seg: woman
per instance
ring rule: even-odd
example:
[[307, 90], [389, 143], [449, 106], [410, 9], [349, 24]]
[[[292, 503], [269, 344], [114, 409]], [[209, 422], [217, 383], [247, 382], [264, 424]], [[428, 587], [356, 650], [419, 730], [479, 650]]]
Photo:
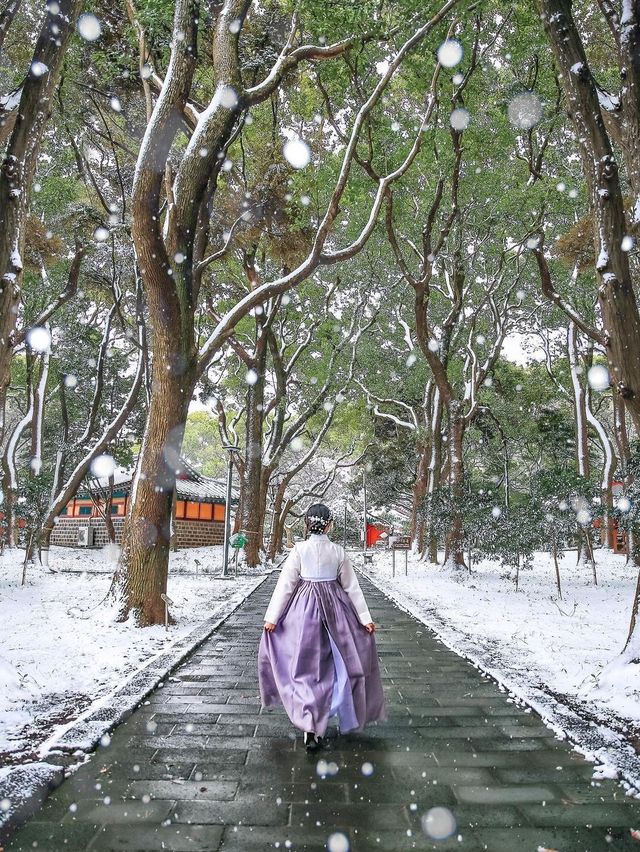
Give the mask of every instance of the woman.
[[260, 691], [263, 706], [283, 705], [293, 725], [304, 732], [304, 743], [309, 751], [319, 748], [331, 716], [336, 715], [340, 732], [361, 731], [366, 723], [387, 719], [374, 635], [375, 628], [353, 568], [344, 548], [330, 541], [327, 534], [332, 525], [333, 517], [328, 507], [322, 504], [314, 504], [306, 511], [305, 522], [309, 538], [296, 544], [286, 559], [266, 612], [258, 658]]

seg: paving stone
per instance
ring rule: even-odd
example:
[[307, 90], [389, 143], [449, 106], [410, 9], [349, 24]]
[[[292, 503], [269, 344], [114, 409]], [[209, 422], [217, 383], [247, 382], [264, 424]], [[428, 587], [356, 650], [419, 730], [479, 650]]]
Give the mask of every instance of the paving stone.
[[90, 850], [109, 852], [121, 850], [128, 852], [147, 852], [147, 850], [172, 850], [172, 852], [213, 852], [218, 849], [222, 837], [223, 827], [216, 825], [192, 825], [186, 826], [173, 825], [154, 827], [138, 827], [134, 833], [125, 828], [111, 826], [100, 831], [91, 844]]
[[287, 825], [289, 821], [289, 805], [284, 802], [278, 806], [276, 802], [263, 802], [252, 799], [251, 801], [243, 800], [228, 802], [179, 802], [171, 814], [172, 822], [177, 823], [267, 825]]
[[[185, 721], [184, 717], [181, 721], [173, 723], [172, 727], [171, 736], [189, 736], [200, 737], [210, 735], [216, 728], [217, 720], [220, 718], [215, 716], [211, 720], [207, 720], [198, 718], [195, 722], [191, 721]], [[158, 735], [165, 736], [163, 733]]]
[[[210, 730], [210, 737], [227, 736], [235, 736], [252, 737], [256, 735], [256, 723], [236, 722], [231, 722], [227, 723], [218, 721]], [[291, 724], [286, 729], [282, 726], [280, 731], [272, 731], [271, 736], [285, 736], [288, 734], [294, 735], [291, 730]]]
[[[195, 761], [181, 762], [182, 754], [176, 756], [179, 760], [167, 762], [146, 762], [138, 763], [118, 762], [106, 765], [99, 769], [96, 777], [100, 779], [120, 777], [132, 780], [168, 780], [174, 778], [182, 778], [186, 780], [190, 775], [195, 765]], [[77, 773], [71, 780], [83, 778], [84, 774]]]
[[209, 740], [208, 736], [189, 735], [177, 733], [175, 736], [142, 736], [134, 735], [130, 737], [129, 742], [133, 748], [176, 749], [187, 749], [204, 748], [207, 744]]
[[239, 786], [236, 801], [253, 799], [261, 801], [270, 801], [275, 802], [279, 799], [289, 802], [304, 803], [320, 803], [349, 802], [348, 785], [342, 782], [330, 784], [323, 784], [320, 780], [308, 783], [300, 782], [294, 782], [273, 784], [267, 781], [243, 780]]
[[461, 785], [456, 787], [455, 794], [459, 802], [463, 803], [492, 805], [528, 803], [534, 802], [538, 803], [557, 800], [561, 797], [558, 791], [548, 787], [521, 784], [517, 786], [471, 786]]
[[[450, 809], [456, 820], [458, 831], [464, 835], [470, 832], [475, 832], [476, 827], [517, 827], [531, 824], [517, 808], [512, 806], [464, 805], [459, 805]], [[417, 831], [421, 830], [420, 819], [420, 814], [411, 814], [414, 827]]]
[[411, 783], [415, 785], [426, 784], [447, 784], [451, 786], [464, 785], [487, 785], [497, 783], [493, 772], [486, 768], [476, 767], [445, 767], [438, 765], [425, 768], [421, 768], [402, 766], [391, 770], [396, 781], [402, 783]]
[[396, 803], [419, 806], [423, 810], [435, 806], [453, 806], [456, 802], [456, 798], [451, 788], [442, 782], [436, 785], [416, 782], [408, 786], [404, 784], [382, 785], [376, 780], [365, 779], [348, 786], [349, 801], [356, 803]]
[[[479, 852], [480, 848], [471, 832], [464, 835], [457, 834], [453, 837], [448, 839], [435, 841], [430, 839], [421, 832], [410, 829], [404, 833], [385, 831], [368, 832], [362, 831], [351, 834], [351, 852], [370, 852], [370, 850], [382, 850], [382, 852], [403, 852], [413, 850], [436, 852], [447, 852], [447, 850], [461, 850], [461, 852]], [[517, 852], [513, 848], [510, 852]]]
[[199, 761], [208, 762], [214, 758], [223, 764], [232, 765], [243, 765], [246, 761], [247, 755], [247, 751], [240, 748], [236, 749], [222, 747], [219, 749], [197, 749], [193, 748], [171, 749], [161, 749], [153, 756], [156, 763], [170, 764], [179, 761], [192, 761], [195, 763]]
[[594, 826], [625, 828], [636, 828], [638, 819], [638, 805], [629, 803], [592, 802], [587, 804], [570, 804], [550, 803], [545, 806], [539, 805], [522, 805], [520, 809], [530, 823], [542, 826], [549, 826], [558, 827], [572, 825], [577, 827]]
[[[579, 784], [580, 788], [585, 787], [590, 783], [593, 773], [593, 764], [587, 764], [580, 766], [563, 766], [559, 764], [557, 766], [547, 767], [505, 768], [494, 768], [493, 773], [496, 779], [502, 783], [511, 784], [543, 782], [553, 782], [562, 785], [566, 782], [570, 784]], [[623, 792], [622, 788], [616, 789], [615, 786], [611, 792], [612, 797]]]
[[97, 831], [96, 827], [92, 825], [59, 825], [52, 821], [46, 821], [32, 820], [19, 831], [5, 848], [7, 852], [32, 852], [36, 850], [40, 852], [79, 852], [84, 852]]
[[629, 799], [624, 789], [620, 787], [611, 791], [607, 785], [604, 789], [601, 781], [592, 781], [588, 782], [574, 777], [574, 779], [558, 777], [556, 781], [562, 800], [574, 804], [581, 804], [591, 802], [604, 802], [611, 801], [629, 803]]
[[[306, 767], [302, 766], [295, 766], [293, 770], [293, 780], [308, 783], [315, 782], [322, 786], [333, 784], [347, 783], [351, 784], [359, 782], [365, 778], [362, 771], [363, 762], [358, 760], [348, 764], [339, 761], [335, 762], [338, 770], [332, 769], [332, 774], [320, 774], [316, 761]], [[373, 763], [373, 775], [378, 785], [387, 787], [395, 782], [393, 770], [379, 763]], [[368, 765], [366, 771], [370, 771]], [[253, 767], [250, 773], [253, 774]]]
[[343, 805], [322, 803], [311, 806], [294, 803], [291, 806], [291, 825], [298, 827], [314, 826], [319, 822], [321, 826], [325, 826], [329, 832], [336, 831], [343, 831], [355, 828], [378, 828], [390, 830], [406, 831], [410, 826], [407, 810], [403, 805], [395, 804], [377, 804], [373, 807], [366, 803], [352, 803]]
[[[270, 578], [114, 732], [110, 746], [98, 749], [92, 758], [54, 792], [36, 818], [17, 833], [8, 850], [156, 850], [234, 852], [271, 849], [325, 850], [329, 834], [340, 830], [348, 836], [352, 852], [461, 849], [470, 852], [533, 852], [539, 847], [569, 852], [633, 849], [628, 828], [640, 826], [640, 805], [611, 780], [591, 784], [593, 767], [496, 685], [439, 642], [430, 630], [399, 610], [366, 580], [362, 582], [373, 616], [383, 626], [376, 634], [390, 719], [363, 732], [339, 736], [332, 720], [322, 752], [309, 755], [282, 708], [262, 709], [259, 702], [256, 660], [263, 613], [276, 578]], [[444, 842], [425, 836], [420, 817], [433, 806], [449, 807], [457, 822], [456, 835]]]
[[228, 800], [233, 799], [238, 788], [238, 783], [234, 781], [183, 781], [180, 779], [176, 780], [147, 781], [143, 780], [130, 783], [128, 787], [128, 795], [140, 799], [146, 794], [152, 799], [197, 801], [202, 800]]
[[261, 852], [278, 849], [282, 852], [326, 852], [328, 833], [323, 829], [302, 829], [289, 826], [267, 828], [258, 826], [227, 826], [224, 830], [222, 842], [218, 848], [218, 852]]
[[474, 834], [480, 849], [489, 852], [515, 852], [515, 850], [535, 850], [539, 849], [562, 850], [562, 852], [605, 852], [605, 850], [633, 850], [633, 842], [637, 851], [637, 843], [629, 838], [627, 846], [621, 838], [612, 842], [607, 840], [607, 833], [601, 830], [573, 829], [521, 828], [506, 829], [494, 828], [489, 830], [481, 829]]
[[[483, 717], [483, 712], [481, 707], [469, 707], [461, 706], [443, 707], [438, 705], [436, 706], [423, 708], [419, 711], [407, 715], [407, 717], [415, 720], [420, 719], [430, 720], [433, 718], [447, 718], [451, 717], [456, 720], [463, 718], [471, 717], [473, 724], [477, 724], [477, 720]], [[393, 724], [398, 724], [398, 718], [393, 718]]]
[[197, 763], [191, 773], [190, 779], [198, 781], [210, 781], [220, 780], [237, 781], [243, 776], [244, 766], [226, 766], [222, 763], [214, 762], [216, 763]]
[[[547, 739], [541, 738], [518, 737], [505, 735], [504, 737], [496, 736], [488, 736], [491, 732], [487, 730], [486, 737], [482, 740], [477, 737], [472, 738], [473, 750], [478, 751], [488, 750], [529, 752], [538, 751], [542, 751], [546, 752], [550, 749], [550, 745]], [[526, 756], [520, 759], [524, 761], [528, 759]], [[499, 734], [500, 731], [494, 730], [494, 734]]]
[[73, 812], [67, 812], [63, 820], [65, 824], [86, 823], [97, 825], [125, 823], [130, 824], [143, 824], [151, 822], [156, 825], [167, 818], [175, 805], [175, 801], [165, 801], [157, 800], [146, 802], [139, 800], [111, 801], [108, 805], [102, 800], [85, 799], [77, 802], [77, 809]]

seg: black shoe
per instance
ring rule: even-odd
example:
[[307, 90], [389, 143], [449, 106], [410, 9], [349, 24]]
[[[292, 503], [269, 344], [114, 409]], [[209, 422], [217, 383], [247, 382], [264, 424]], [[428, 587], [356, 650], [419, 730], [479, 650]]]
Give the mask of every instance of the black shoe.
[[321, 746], [321, 738], [317, 737], [314, 733], [310, 732], [305, 732], [303, 738], [304, 744], [308, 752], [312, 752], [318, 750]]

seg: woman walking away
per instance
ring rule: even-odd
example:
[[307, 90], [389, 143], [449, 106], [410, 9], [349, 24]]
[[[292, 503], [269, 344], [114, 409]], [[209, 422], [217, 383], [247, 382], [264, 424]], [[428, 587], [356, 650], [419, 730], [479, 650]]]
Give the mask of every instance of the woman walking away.
[[265, 622], [258, 655], [260, 691], [263, 706], [283, 705], [293, 725], [304, 732], [304, 743], [309, 751], [319, 748], [330, 717], [336, 715], [340, 732], [361, 731], [368, 722], [385, 720], [387, 716], [374, 635], [375, 628], [353, 568], [344, 548], [330, 541], [327, 534], [334, 519], [328, 507], [322, 504], [314, 504], [306, 511], [305, 522], [309, 538], [296, 544], [285, 561], [265, 615]]

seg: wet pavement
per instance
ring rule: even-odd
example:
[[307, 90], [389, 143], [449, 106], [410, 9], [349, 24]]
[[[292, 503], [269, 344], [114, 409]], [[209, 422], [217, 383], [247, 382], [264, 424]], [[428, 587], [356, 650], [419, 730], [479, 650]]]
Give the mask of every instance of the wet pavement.
[[260, 711], [256, 662], [263, 615], [277, 576], [271, 575], [113, 734], [111, 740], [50, 796], [43, 808], [9, 843], [6, 850], [193, 850], [197, 852], [278, 850], [394, 850], [458, 849], [479, 852], [640, 850], [631, 830], [640, 830], [640, 801], [630, 799], [614, 780], [592, 781], [593, 767], [551, 732], [534, 713], [517, 705], [500, 687], [438, 641], [427, 628], [388, 599], [365, 578], [360, 582], [379, 630], [376, 634], [389, 715], [388, 722], [368, 727], [364, 733], [340, 736], [331, 726], [322, 752], [308, 755], [283, 711]]

